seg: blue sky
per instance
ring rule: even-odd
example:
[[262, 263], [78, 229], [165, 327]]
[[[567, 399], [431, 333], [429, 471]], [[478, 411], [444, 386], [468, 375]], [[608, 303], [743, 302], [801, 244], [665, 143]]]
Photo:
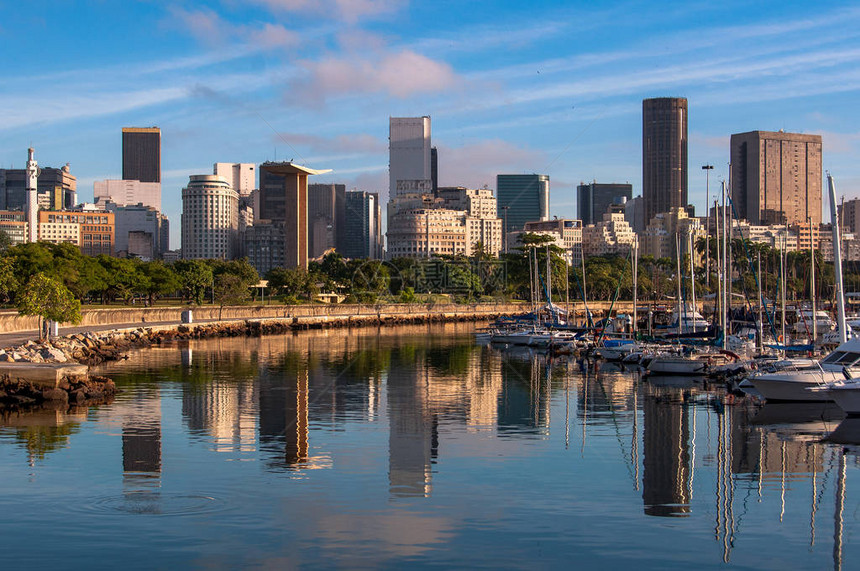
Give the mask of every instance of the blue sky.
[[171, 246], [179, 247], [180, 193], [190, 174], [211, 173], [212, 163], [293, 159], [314, 168], [332, 168], [317, 182], [341, 182], [361, 190], [386, 191], [388, 116], [431, 115], [433, 144], [440, 149], [440, 184], [494, 187], [497, 172], [537, 172], [550, 174], [553, 214], [575, 216], [575, 186], [581, 181], [632, 182], [635, 196], [641, 192], [641, 100], [646, 97], [683, 96], [689, 100], [689, 197], [700, 212], [705, 202], [702, 164], [713, 163], [712, 183], [727, 173], [729, 134], [759, 129], [822, 134], [825, 166], [836, 176], [839, 196], [860, 196], [860, 5], [850, 2], [651, 2], [327, 0], [215, 0], [204, 2], [111, 0], [0, 2], [0, 6], [0, 49], [5, 73], [0, 86], [0, 166], [22, 168], [31, 144], [42, 166], [70, 165], [79, 182], [79, 200], [92, 200], [92, 181], [121, 176], [121, 127], [158, 125], [162, 130], [163, 205], [172, 223]]

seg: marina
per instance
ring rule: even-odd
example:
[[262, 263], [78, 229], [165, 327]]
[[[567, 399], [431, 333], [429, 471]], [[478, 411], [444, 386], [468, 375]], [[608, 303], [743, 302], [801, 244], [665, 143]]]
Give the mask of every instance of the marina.
[[[451, 323], [343, 330], [312, 330], [279, 335], [178, 341], [129, 353], [128, 359], [93, 368], [116, 381], [119, 392], [111, 403], [63, 411], [4, 412], [0, 424], [0, 475], [5, 483], [0, 502], [17, 516], [1, 525], [6, 559], [35, 569], [55, 566], [92, 548], [78, 540], [82, 532], [100, 537], [105, 562], [131, 549], [146, 549], [152, 556], [127, 567], [310, 565], [323, 568], [346, 567], [459, 566], [505, 568], [562, 567], [574, 558], [584, 566], [655, 568], [736, 566], [741, 567], [848, 568], [860, 549], [855, 540], [860, 499], [850, 483], [860, 477], [860, 429], [832, 403], [772, 404], [726, 391], [725, 384], [706, 377], [644, 375], [641, 369], [592, 357], [554, 356], [544, 349], [475, 344], [473, 323]], [[50, 548], [33, 550], [27, 539], [36, 525], [54, 527]]]

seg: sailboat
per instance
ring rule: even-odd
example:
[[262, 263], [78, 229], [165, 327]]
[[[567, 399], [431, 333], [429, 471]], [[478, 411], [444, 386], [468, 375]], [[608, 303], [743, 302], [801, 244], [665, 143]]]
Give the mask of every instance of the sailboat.
[[860, 339], [848, 339], [842, 273], [842, 266], [839, 227], [835, 198], [835, 183], [829, 172], [827, 176], [831, 208], [831, 220], [833, 231], [834, 265], [838, 316], [839, 346], [817, 364], [750, 376], [749, 380], [756, 390], [767, 400], [794, 401], [823, 401], [834, 399], [830, 391], [823, 388], [826, 384], [849, 380], [855, 376], [860, 377]]

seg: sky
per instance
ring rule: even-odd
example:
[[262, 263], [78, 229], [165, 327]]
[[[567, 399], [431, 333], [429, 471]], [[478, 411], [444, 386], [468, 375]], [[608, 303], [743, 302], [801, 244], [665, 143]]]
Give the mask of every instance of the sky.
[[15, 2], [0, 0], [0, 50], [4, 71], [0, 87], [0, 168], [23, 168], [30, 145], [42, 167], [68, 164], [77, 178], [79, 201], [91, 201], [93, 181], [121, 178], [121, 128], [128, 126], [161, 127], [163, 210], [171, 220], [171, 246], [178, 249], [182, 189], [191, 174], [211, 174], [214, 162], [294, 161], [316, 169], [333, 169], [311, 181], [344, 183], [349, 188], [387, 193], [388, 117], [431, 115], [433, 145], [439, 148], [439, 184], [494, 188], [496, 173], [538, 173], [551, 176], [551, 214], [576, 217], [576, 186], [584, 181], [633, 183], [634, 196], [641, 194], [641, 100], [650, 97], [687, 97], [689, 109], [689, 201], [702, 213], [706, 200], [704, 163], [716, 166], [710, 175], [711, 201], [721, 178], [727, 178], [730, 134], [765, 129], [822, 135], [824, 167], [836, 178], [837, 196], [860, 197], [860, 5], [854, 2], [735, 1], [669, 2], [393, 0], [213, 0], [204, 2], [147, 0], [83, 0]]

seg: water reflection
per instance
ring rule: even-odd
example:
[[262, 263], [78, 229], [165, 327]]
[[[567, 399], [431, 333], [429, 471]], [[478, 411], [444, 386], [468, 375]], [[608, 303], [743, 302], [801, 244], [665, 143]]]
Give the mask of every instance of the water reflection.
[[[309, 531], [291, 530], [295, 543], [325, 541], [339, 554], [373, 553], [373, 564], [408, 564], [397, 558], [426, 557], [452, 543], [470, 544], [480, 532], [509, 534], [495, 548], [514, 549], [516, 538], [534, 528], [566, 545], [584, 547], [599, 533], [602, 517], [613, 521], [613, 533], [595, 538], [610, 545], [623, 535], [630, 552], [653, 550], [656, 527], [686, 564], [732, 562], [760, 566], [752, 547], [738, 537], [801, 540], [806, 566], [821, 567], [822, 543], [837, 569], [851, 548], [845, 514], [857, 508], [845, 482], [858, 461], [847, 444], [860, 444], [860, 419], [844, 419], [832, 405], [766, 405], [734, 398], [700, 378], [646, 377], [613, 365], [553, 359], [527, 350], [512, 353], [472, 344], [469, 326], [404, 327], [396, 330], [317, 331], [257, 339], [233, 338], [177, 344], [134, 353], [128, 361], [107, 366], [103, 372], [115, 378], [122, 391], [115, 403], [86, 412], [56, 411], [29, 416], [0, 414], [0, 452], [9, 443], [27, 451], [29, 463], [51, 462], [50, 452], [76, 446], [76, 434], [98, 425], [89, 442], [116, 453], [107, 469], [122, 486], [125, 513], [166, 514], [179, 498], [201, 497], [204, 489], [196, 482], [180, 493], [174, 488], [185, 471], [206, 482], [208, 472], [237, 474], [238, 488], [228, 487], [224, 495], [245, 494], [246, 487], [270, 490], [274, 498], [289, 498], [277, 512], [301, 513]], [[271, 502], [261, 500], [247, 519], [265, 516]], [[831, 509], [834, 514], [834, 535], [829, 537]], [[681, 536], [693, 547], [672, 544]], [[284, 521], [266, 522], [276, 530]], [[434, 559], [440, 566], [454, 559]]]

